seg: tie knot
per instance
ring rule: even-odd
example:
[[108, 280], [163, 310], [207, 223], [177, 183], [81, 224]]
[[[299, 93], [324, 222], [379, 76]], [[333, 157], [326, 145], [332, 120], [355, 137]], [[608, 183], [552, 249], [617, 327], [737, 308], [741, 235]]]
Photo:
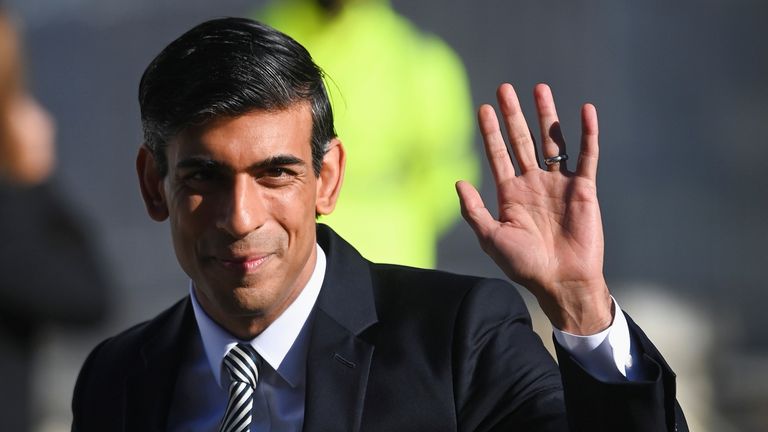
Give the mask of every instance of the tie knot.
[[258, 366], [260, 362], [260, 358], [258, 354], [252, 346], [248, 344], [239, 343], [230, 350], [226, 355], [224, 359], [224, 364], [228, 371], [232, 380], [238, 382], [242, 382], [246, 383], [254, 389], [258, 382]]

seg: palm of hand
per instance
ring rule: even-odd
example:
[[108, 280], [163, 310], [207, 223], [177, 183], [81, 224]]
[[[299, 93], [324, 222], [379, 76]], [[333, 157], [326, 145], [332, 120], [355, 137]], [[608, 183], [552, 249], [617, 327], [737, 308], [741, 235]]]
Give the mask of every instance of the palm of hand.
[[[482, 241], [484, 249], [511, 279], [527, 287], [533, 291], [562, 288], [566, 289], [568, 285], [587, 283], [602, 273], [603, 239], [599, 208], [596, 196], [594, 181], [576, 176], [552, 172], [537, 171], [513, 178], [499, 185], [498, 195], [499, 215], [496, 225]], [[533, 292], [537, 297], [545, 293]]]

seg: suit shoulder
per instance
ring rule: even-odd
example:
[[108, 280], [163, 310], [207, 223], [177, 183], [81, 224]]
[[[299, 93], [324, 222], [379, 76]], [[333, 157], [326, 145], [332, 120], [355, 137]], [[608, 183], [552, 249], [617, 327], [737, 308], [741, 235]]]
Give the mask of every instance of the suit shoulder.
[[[188, 337], [182, 336], [191, 333], [187, 330], [194, 319], [191, 313], [188, 300], [184, 299], [151, 320], [139, 324], [103, 341], [92, 350], [81, 369], [76, 382], [72, 400], [73, 430], [116, 430], [128, 383], [146, 378], [151, 364], [154, 370], [158, 368], [157, 359], [174, 361], [180, 354]], [[164, 363], [159, 366], [166, 366], [171, 363]], [[163, 370], [171, 370], [167, 367]]]
[[89, 357], [120, 360], [136, 353], [137, 349], [145, 338], [146, 330], [153, 320], [146, 320], [105, 339], [95, 346], [89, 355]]
[[105, 379], [113, 379], [127, 376], [142, 354], [142, 349], [169, 328], [181, 328], [181, 321], [185, 315], [188, 301], [184, 299], [152, 319], [135, 325], [99, 343], [90, 353], [82, 367], [76, 385], [76, 393], [84, 387], [95, 385]]
[[108, 338], [94, 348], [91, 356], [97, 355], [100, 358], [108, 359], [119, 362], [131, 358], [136, 355], [141, 347], [157, 335], [160, 330], [168, 326], [173, 321], [182, 318], [188, 300], [185, 298], [159, 314], [153, 318], [137, 324], [115, 335]]
[[520, 315], [529, 316], [521, 295], [510, 282], [499, 279], [460, 274], [437, 270], [430, 270], [390, 264], [372, 264], [372, 272], [375, 290], [378, 299], [392, 301], [400, 305], [413, 304], [422, 310], [429, 305], [445, 312], [450, 311], [458, 314], [462, 310], [475, 310], [485, 315], [492, 315], [508, 317]]

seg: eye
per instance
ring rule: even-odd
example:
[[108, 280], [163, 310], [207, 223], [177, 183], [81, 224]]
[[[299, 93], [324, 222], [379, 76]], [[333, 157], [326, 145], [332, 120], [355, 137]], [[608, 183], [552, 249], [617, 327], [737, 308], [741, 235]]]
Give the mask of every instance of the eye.
[[205, 169], [195, 169], [197, 170], [192, 170], [182, 173], [180, 177], [182, 183], [189, 187], [196, 189], [204, 189], [212, 187], [217, 184], [220, 183], [223, 178], [221, 173], [215, 170]]
[[196, 171], [185, 176], [186, 181], [187, 180], [198, 181], [205, 181], [210, 180], [212, 176], [210, 172], [200, 171]]
[[281, 177], [285, 176], [290, 175], [290, 171], [285, 168], [281, 167], [271, 167], [265, 171], [264, 175], [268, 177]]
[[272, 167], [268, 167], [262, 170], [259, 174], [261, 184], [270, 187], [279, 187], [291, 184], [297, 176], [297, 172], [288, 168], [280, 166], [276, 166]]
[[203, 182], [212, 180], [214, 177], [214, 173], [208, 170], [199, 170], [197, 171], [193, 171], [184, 175], [183, 178], [186, 181], [190, 181]]

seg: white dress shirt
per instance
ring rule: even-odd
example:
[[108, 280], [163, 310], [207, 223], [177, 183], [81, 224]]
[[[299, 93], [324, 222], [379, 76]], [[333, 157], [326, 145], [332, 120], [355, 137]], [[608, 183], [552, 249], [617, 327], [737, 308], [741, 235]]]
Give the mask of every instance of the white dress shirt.
[[[243, 342], [231, 335], [212, 320], [200, 306], [190, 284], [190, 296], [200, 336], [194, 340], [180, 368], [169, 415], [169, 430], [181, 432], [216, 432], [225, 410], [228, 397], [229, 376], [224, 372], [223, 359], [231, 347], [241, 342], [250, 343], [263, 359], [259, 382], [254, 398], [254, 417], [252, 430], [281, 432], [286, 431], [302, 431], [306, 388], [306, 365], [309, 337], [307, 324], [320, 291], [325, 274], [326, 258], [322, 249], [317, 245], [317, 262], [309, 281], [296, 299], [275, 321], [253, 340]], [[624, 317], [615, 299], [615, 317], [611, 327], [595, 335], [578, 336], [554, 329], [555, 340], [569, 352], [596, 378], [609, 381], [617, 381], [633, 378], [630, 334]]]

